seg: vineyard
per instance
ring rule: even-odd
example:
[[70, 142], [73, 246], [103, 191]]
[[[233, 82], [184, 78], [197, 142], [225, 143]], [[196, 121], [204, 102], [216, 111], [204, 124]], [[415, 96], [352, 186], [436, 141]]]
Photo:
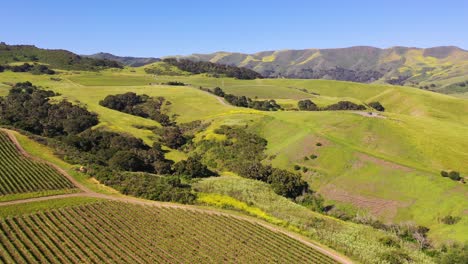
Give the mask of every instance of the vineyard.
[[336, 263], [335, 261], [304, 244], [284, 234], [276, 232], [249, 221], [214, 213], [200, 212], [187, 209], [144, 206], [118, 202], [102, 202], [36, 213], [29, 215], [0, 220], [0, 262], [7, 263]]
[[72, 183], [53, 168], [46, 164], [29, 159], [23, 156], [16, 148], [5, 133], [0, 131], [0, 195], [6, 195], [11, 194], [33, 192], [73, 188], [74, 187]]

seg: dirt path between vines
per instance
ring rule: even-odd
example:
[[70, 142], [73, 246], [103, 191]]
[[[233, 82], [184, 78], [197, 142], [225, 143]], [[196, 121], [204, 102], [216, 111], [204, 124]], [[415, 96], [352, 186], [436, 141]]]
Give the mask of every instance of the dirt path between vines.
[[201, 208], [194, 206], [170, 203], [146, 200], [127, 196], [113, 196], [94, 192], [80, 183], [63, 169], [52, 163], [33, 156], [24, 150], [12, 132], [12, 131], [6, 129], [0, 128], [1, 131], [5, 132], [21, 154], [30, 159], [50, 165], [58, 171], [65, 177], [71, 181], [81, 192], [77, 193], [57, 195], [2, 202], [0, 202], [0, 207], [14, 205], [51, 200], [75, 197], [87, 197], [128, 203], [140, 205], [181, 209], [204, 213], [232, 217], [241, 220], [247, 221], [254, 224], [257, 224], [274, 232], [281, 233], [301, 242], [323, 254], [328, 256], [340, 263], [347, 264], [353, 263], [350, 259], [330, 249], [321, 246], [298, 234], [293, 233], [253, 217], [237, 215], [206, 208]]

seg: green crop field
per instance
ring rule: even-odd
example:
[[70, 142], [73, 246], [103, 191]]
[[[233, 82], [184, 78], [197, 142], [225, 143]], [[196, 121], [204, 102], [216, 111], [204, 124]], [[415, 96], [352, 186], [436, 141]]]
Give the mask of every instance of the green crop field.
[[72, 183], [57, 171], [53, 168], [46, 164], [29, 159], [20, 154], [4, 132], [0, 132], [0, 199], [4, 200], [14, 194], [36, 193], [37, 194], [55, 194], [60, 193], [60, 190], [74, 189], [74, 187]]
[[182, 263], [265, 263], [269, 262], [282, 263], [336, 263], [335, 261], [304, 244], [290, 237], [245, 220], [213, 213], [205, 213], [189, 210], [159, 207], [147, 207], [114, 202], [103, 202], [52, 210], [0, 220], [0, 258], [3, 263], [110, 263], [169, 263], [173, 262]]

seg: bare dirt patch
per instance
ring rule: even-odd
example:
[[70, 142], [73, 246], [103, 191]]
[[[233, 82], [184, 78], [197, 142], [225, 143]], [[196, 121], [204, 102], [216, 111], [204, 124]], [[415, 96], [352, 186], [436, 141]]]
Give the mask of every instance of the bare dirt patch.
[[398, 209], [409, 206], [409, 203], [373, 197], [364, 196], [350, 193], [333, 185], [330, 184], [320, 189], [320, 193], [324, 195], [328, 199], [351, 204], [359, 208], [365, 209], [370, 213], [375, 216], [381, 217], [387, 220], [391, 220], [397, 215]]
[[405, 166], [388, 161], [374, 157], [368, 155], [363, 153], [358, 153], [357, 156], [359, 160], [365, 162], [369, 162], [374, 163], [387, 168], [401, 170], [406, 172], [410, 172], [414, 170], [413, 169]]
[[380, 118], [385, 119], [388, 118], [384, 116], [379, 113], [373, 112], [357, 111], [356, 111], [353, 113], [363, 116], [373, 118]]

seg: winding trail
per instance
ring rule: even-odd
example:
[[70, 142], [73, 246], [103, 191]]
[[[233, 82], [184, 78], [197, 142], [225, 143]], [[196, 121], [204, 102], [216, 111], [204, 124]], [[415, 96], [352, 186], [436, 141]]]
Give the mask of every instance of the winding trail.
[[[209, 92], [199, 89], [197, 90], [201, 90], [200, 91], [207, 94], [211, 96], [216, 98], [222, 105], [227, 106], [233, 106], [229, 104], [224, 100], [224, 98], [217, 96]], [[196, 87], [190, 86], [191, 87], [195, 89], [197, 89]]]
[[[63, 169], [52, 163], [33, 156], [23, 149], [11, 130], [0, 128], [1, 131], [5, 132], [21, 154], [30, 159], [50, 165], [58, 171], [65, 177], [71, 181], [81, 192], [77, 193], [57, 195], [41, 197], [10, 201], [0, 202], [0, 207], [37, 202], [74, 197], [87, 197], [128, 203], [140, 205], [190, 210], [196, 212], [205, 213], [215, 215], [226, 216], [256, 224], [275, 232], [284, 234], [332, 258], [340, 263], [347, 264], [353, 263], [350, 259], [332, 250], [318, 244], [312, 242], [308, 239], [302, 236], [273, 225], [253, 217], [236, 215], [214, 209], [202, 208], [195, 206], [170, 203], [147, 200], [137, 198], [128, 196], [114, 196], [95, 192], [80, 183]], [[227, 105], [221, 98], [217, 97], [220, 102]]]

